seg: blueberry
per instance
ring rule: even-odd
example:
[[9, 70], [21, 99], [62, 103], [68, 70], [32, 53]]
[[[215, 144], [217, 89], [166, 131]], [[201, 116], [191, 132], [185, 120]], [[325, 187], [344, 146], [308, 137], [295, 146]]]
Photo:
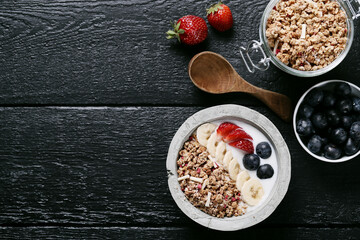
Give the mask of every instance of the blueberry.
[[314, 110], [314, 108], [309, 105], [305, 104], [302, 104], [299, 108], [298, 112], [299, 116], [306, 118], [310, 118], [310, 117], [312, 114]]
[[331, 159], [333, 160], [338, 159], [340, 158], [342, 153], [340, 148], [339, 148], [335, 145], [331, 144], [327, 144], [326, 146], [325, 144], [324, 150], [324, 154], [325, 158]]
[[337, 111], [333, 109], [330, 109], [326, 111], [326, 115], [328, 123], [331, 126], [335, 126], [339, 125], [340, 121], [340, 116]]
[[297, 122], [296, 126], [296, 130], [299, 135], [302, 136], [308, 136], [314, 132], [312, 124], [310, 120], [308, 119], [299, 119]]
[[327, 118], [325, 114], [321, 112], [316, 112], [318, 113], [314, 113], [311, 118], [311, 121], [314, 127], [318, 129], [325, 129], [328, 125], [328, 123]]
[[356, 121], [358, 122], [355, 122], [351, 125], [349, 133], [350, 137], [356, 142], [360, 142], [360, 121]]
[[336, 95], [344, 97], [345, 96], [347, 96], [351, 94], [351, 88], [349, 84], [345, 83], [341, 82], [343, 83], [339, 83], [335, 85], [334, 90]]
[[350, 116], [343, 115], [345, 116], [341, 116], [340, 119], [340, 123], [341, 125], [344, 129], [349, 130], [353, 122], [353, 118]]
[[324, 137], [322, 137], [322, 145], [325, 145], [329, 143], [329, 142], [328, 138]]
[[329, 108], [334, 106], [336, 101], [336, 98], [334, 94], [330, 92], [324, 92], [324, 95], [322, 105], [325, 107]]
[[272, 153], [272, 150], [268, 142], [263, 142], [259, 143], [256, 147], [256, 154], [261, 158], [266, 159], [270, 157]]
[[331, 134], [333, 130], [333, 128], [330, 128], [326, 129], [326, 133], [325, 131], [326, 136], [331, 137]]
[[260, 163], [260, 157], [255, 154], [247, 154], [243, 157], [243, 161], [244, 167], [248, 170], [255, 170], [259, 167]]
[[309, 92], [305, 98], [305, 102], [309, 104], [310, 106], [315, 107], [319, 105], [322, 101], [324, 96], [324, 94], [322, 90], [318, 89], [315, 88]]
[[310, 139], [307, 145], [307, 148], [312, 152], [316, 154], [320, 152], [321, 150], [322, 145], [323, 141], [321, 137], [318, 135], [313, 135]]
[[351, 99], [346, 98], [339, 100], [336, 104], [336, 108], [340, 114], [347, 114], [351, 112], [352, 110], [352, 108], [353, 104]]
[[360, 121], [360, 114], [353, 114], [352, 116], [353, 122]]
[[354, 97], [352, 98], [353, 106], [353, 111], [359, 113], [360, 113], [360, 98], [358, 97]]
[[348, 139], [345, 144], [344, 147], [344, 151], [346, 155], [350, 156], [354, 154], [359, 151], [360, 144], [358, 144], [353, 140], [351, 139], [353, 138], [348, 138]]
[[265, 165], [260, 166], [257, 171], [257, 177], [261, 179], [266, 179], [271, 178], [274, 174], [274, 170], [271, 165], [267, 164], [263, 164]]
[[341, 128], [338, 128], [334, 129], [331, 133], [331, 137], [330, 137], [332, 142], [335, 144], [341, 144], [345, 142], [348, 136], [347, 135], [347, 131], [346, 133], [345, 129]]

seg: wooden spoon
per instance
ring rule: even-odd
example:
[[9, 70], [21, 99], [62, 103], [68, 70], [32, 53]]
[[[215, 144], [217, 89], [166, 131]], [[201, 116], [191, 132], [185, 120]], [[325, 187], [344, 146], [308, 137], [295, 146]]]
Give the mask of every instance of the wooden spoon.
[[239, 75], [228, 61], [222, 56], [213, 52], [205, 51], [194, 56], [189, 63], [189, 68], [188, 70], [190, 78], [195, 85], [202, 90], [209, 93], [218, 94], [232, 92], [245, 92], [254, 96], [263, 102], [281, 118], [286, 121], [289, 121], [291, 117], [291, 101], [287, 96], [274, 92], [262, 89], [252, 85], [246, 81]]

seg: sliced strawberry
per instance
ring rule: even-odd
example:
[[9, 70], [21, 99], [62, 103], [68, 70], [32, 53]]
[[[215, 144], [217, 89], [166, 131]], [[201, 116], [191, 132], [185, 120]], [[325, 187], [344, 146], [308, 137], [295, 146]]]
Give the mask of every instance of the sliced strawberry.
[[247, 153], [254, 153], [254, 147], [252, 141], [247, 140], [243, 139], [244, 140], [240, 140], [229, 143], [229, 145], [244, 151]]
[[228, 122], [225, 122], [223, 123], [219, 126], [217, 130], [217, 134], [224, 138], [225, 137], [231, 132], [236, 129], [239, 128], [238, 126], [232, 123]]
[[242, 128], [238, 128], [232, 131], [225, 137], [224, 136], [224, 141], [226, 142], [230, 142], [237, 141], [242, 139], [246, 139], [253, 140], [251, 136], [245, 132]]

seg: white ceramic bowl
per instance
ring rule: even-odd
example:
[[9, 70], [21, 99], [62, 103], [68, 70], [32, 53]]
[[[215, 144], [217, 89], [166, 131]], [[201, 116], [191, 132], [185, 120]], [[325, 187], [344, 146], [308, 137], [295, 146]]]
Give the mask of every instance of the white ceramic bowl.
[[[189, 218], [202, 225], [211, 229], [226, 231], [232, 231], [246, 228], [256, 224], [264, 220], [274, 211], [286, 194], [290, 180], [291, 174], [291, 157], [287, 146], [283, 138], [280, 133], [271, 121], [264, 116], [257, 112], [248, 108], [236, 105], [221, 105], [205, 109], [196, 113], [187, 119], [178, 130], [173, 138], [169, 148], [166, 165], [168, 174], [168, 184], [172, 196], [178, 206]], [[176, 163], [179, 156], [179, 152], [183, 147], [184, 143], [195, 130], [202, 124], [208, 122], [216, 121], [218, 120], [237, 120], [242, 121], [255, 127], [263, 133], [271, 142], [274, 147], [274, 151], [277, 156], [278, 170], [278, 175], [274, 187], [265, 201], [257, 208], [247, 213], [242, 216], [226, 218], [218, 218], [208, 215], [192, 205], [186, 198], [184, 194], [181, 190], [178, 182], [177, 165]]]
[[293, 127], [296, 137], [298, 141], [305, 151], [315, 158], [326, 162], [334, 163], [338, 163], [347, 161], [354, 158], [359, 155], [360, 155], [360, 150], [355, 154], [351, 156], [343, 156], [342, 158], [335, 160], [328, 159], [322, 156], [317, 155], [311, 152], [305, 145], [300, 137], [296, 131], [296, 121], [298, 110], [301, 104], [306, 96], [312, 89], [317, 88], [324, 90], [331, 90], [333, 86], [337, 83], [344, 82], [350, 85], [350, 86], [352, 90], [352, 95], [354, 95], [360, 97], [360, 88], [357, 86], [351, 83], [341, 80], [329, 80], [317, 84], [306, 91], [299, 100], [294, 111], [293, 118]]

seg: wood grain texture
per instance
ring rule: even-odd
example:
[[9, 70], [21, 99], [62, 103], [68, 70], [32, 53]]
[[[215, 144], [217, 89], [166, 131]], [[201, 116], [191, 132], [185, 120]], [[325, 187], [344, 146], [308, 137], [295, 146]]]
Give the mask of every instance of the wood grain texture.
[[0, 227], [0, 238], [5, 239], [64, 239], [139, 239], [137, 240], [150, 239], [168, 240], [177, 239], [202, 239], [229, 238], [239, 237], [251, 240], [266, 239], [282, 239], [286, 240], [291, 239], [305, 240], [312, 239], [331, 239], [356, 240], [360, 234], [360, 230], [351, 228], [322, 228], [316, 229], [303, 227], [291, 228], [265, 228], [257, 227], [235, 232], [221, 232], [205, 229], [201, 227], [188, 228], [184, 227], [165, 227], [155, 228], [133, 227], [129, 228], [117, 227], [108, 227], [104, 228], [94, 227], [86, 227], [82, 228], [72, 227], [34, 227], [22, 228]]
[[[44, 107], [40, 108], [8, 108], [0, 108], [0, 193], [0, 226], [26, 226], [60, 224], [79, 226], [142, 226], [153, 227], [176, 226], [188, 226], [195, 227], [196, 223], [187, 218], [176, 206], [168, 190], [165, 166], [165, 161], [169, 144], [178, 127], [192, 114], [202, 108], [183, 107], [91, 108]], [[348, 226], [359, 227], [360, 217], [360, 207], [358, 189], [360, 178], [357, 173], [360, 166], [360, 158], [341, 164], [336, 165], [320, 162], [308, 156], [296, 141], [288, 141], [294, 138], [291, 125], [285, 124], [265, 108], [254, 108], [270, 118], [280, 130], [288, 144], [292, 155], [292, 178], [287, 195], [276, 211], [259, 226], [297, 226], [302, 225], [323, 226]]]
[[123, 105], [162, 104], [175, 105], [194, 104], [202, 106], [233, 102], [256, 105], [261, 104], [246, 94], [231, 94], [215, 96], [201, 92], [193, 86], [187, 74], [187, 65], [192, 56], [201, 51], [206, 50], [214, 51], [226, 57], [239, 73], [248, 81], [254, 85], [290, 96], [294, 102], [310, 86], [322, 80], [333, 79], [342, 79], [360, 84], [360, 79], [354, 76], [360, 72], [360, 40], [360, 32], [356, 31], [352, 50], [340, 66], [324, 76], [314, 79], [303, 79], [291, 76], [272, 66], [265, 72], [248, 73], [238, 51], [239, 47], [254, 39], [259, 39], [258, 30], [262, 13], [269, 1], [261, 0], [256, 2], [236, 0], [228, 3], [233, 12], [235, 25], [232, 30], [222, 35], [209, 28], [209, 37], [204, 43], [196, 47], [185, 47], [175, 42], [165, 40], [165, 33], [169, 28], [169, 21], [177, 19], [186, 14], [194, 14], [205, 18], [205, 9], [209, 4], [207, 0], [179, 2], [175, 0], [165, 1], [136, 0], [124, 1], [80, 1], [68, 0], [64, 1], [28, 0], [14, 3], [10, 0], [4, 0], [0, 6], [0, 77], [1, 81], [0, 96], [0, 104], [4, 105]]
[[[360, 157], [349, 162], [335, 165], [324, 163], [309, 157], [296, 141], [291, 125], [284, 123], [259, 101], [247, 94], [236, 93], [213, 95], [198, 90], [191, 82], [187, 73], [188, 62], [197, 53], [207, 50], [224, 55], [245, 80], [259, 87], [288, 95], [294, 104], [309, 86], [324, 80], [341, 79], [360, 85], [360, 44], [359, 21], [355, 22], [355, 39], [351, 50], [345, 60], [334, 70], [320, 77], [309, 79], [302, 79], [286, 74], [272, 65], [268, 71], [249, 74], [240, 57], [239, 48], [254, 39], [259, 40], [258, 31], [261, 15], [269, 0], [249, 1], [234, 0], [226, 2], [233, 11], [234, 28], [221, 35], [209, 27], [209, 38], [197, 47], [186, 47], [164, 38], [170, 26], [169, 22], [189, 13], [203, 17], [210, 1], [142, 0], [51, 0], [2, 0], [0, 6], [0, 239], [181, 239], [221, 237], [245, 237], [249, 239], [273, 238], [286, 239], [358, 239], [360, 226], [359, 178]], [[267, 116], [279, 129], [288, 144], [292, 157], [292, 178], [287, 195], [276, 211], [266, 221], [242, 232], [224, 233], [207, 230], [193, 222], [178, 209], [168, 190], [165, 163], [168, 147], [177, 128], [192, 114], [206, 107], [226, 103], [247, 105]]]

